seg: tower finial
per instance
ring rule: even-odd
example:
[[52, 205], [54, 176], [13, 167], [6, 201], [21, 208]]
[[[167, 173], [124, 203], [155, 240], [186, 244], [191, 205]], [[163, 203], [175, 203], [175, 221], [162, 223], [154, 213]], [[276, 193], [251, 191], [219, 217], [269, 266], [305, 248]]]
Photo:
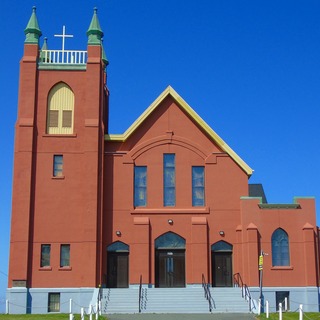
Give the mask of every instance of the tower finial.
[[39, 39], [42, 34], [42, 33], [39, 27], [36, 15], [36, 8], [34, 5], [32, 9], [32, 14], [27, 25], [25, 30], [24, 31], [26, 36], [25, 43], [32, 44], [39, 44]]
[[89, 27], [87, 32], [88, 40], [88, 45], [101, 45], [101, 40], [103, 36], [103, 33], [101, 29], [97, 14], [97, 9], [95, 6], [94, 11], [94, 13]]

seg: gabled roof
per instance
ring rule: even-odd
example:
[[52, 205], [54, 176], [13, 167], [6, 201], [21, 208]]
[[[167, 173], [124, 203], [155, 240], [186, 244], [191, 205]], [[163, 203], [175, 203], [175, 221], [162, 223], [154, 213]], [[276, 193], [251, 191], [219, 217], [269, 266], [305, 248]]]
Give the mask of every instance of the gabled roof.
[[197, 114], [177, 92], [169, 85], [158, 97], [140, 116], [123, 134], [115, 134], [105, 135], [105, 140], [112, 141], [123, 142], [127, 140], [135, 131], [147, 118], [162, 102], [169, 95], [176, 101], [180, 108], [184, 110], [205, 133], [211, 138], [213, 142], [231, 157], [241, 168], [248, 176], [252, 175], [253, 171], [223, 140], [201, 117]]

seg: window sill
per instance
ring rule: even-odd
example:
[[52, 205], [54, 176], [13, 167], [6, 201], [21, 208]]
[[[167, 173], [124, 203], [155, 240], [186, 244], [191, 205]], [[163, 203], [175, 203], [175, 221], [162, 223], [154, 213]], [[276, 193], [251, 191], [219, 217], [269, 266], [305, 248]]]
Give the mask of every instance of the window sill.
[[40, 266], [39, 271], [52, 271], [52, 267], [51, 266], [47, 266], [45, 267], [41, 267]]
[[131, 210], [131, 214], [140, 214], [138, 215], [145, 214], [193, 214], [191, 215], [198, 214], [208, 214], [210, 213], [210, 209], [209, 207], [205, 207], [199, 208], [193, 207], [192, 209], [188, 208], [185, 209], [181, 208], [170, 207], [165, 207], [161, 209], [150, 209], [144, 208], [138, 207], [140, 208], [132, 208]]
[[73, 134], [42, 134], [42, 137], [51, 137], [58, 138], [56, 137], [61, 138], [76, 138], [77, 136], [77, 134], [75, 133], [71, 133]]
[[72, 271], [72, 267], [68, 266], [64, 266], [66, 267], [59, 267], [58, 270], [61, 271]]
[[293, 266], [275, 266], [271, 267], [271, 270], [292, 270], [294, 269]]
[[52, 176], [52, 179], [55, 180], [64, 180], [65, 178], [64, 174], [63, 176]]

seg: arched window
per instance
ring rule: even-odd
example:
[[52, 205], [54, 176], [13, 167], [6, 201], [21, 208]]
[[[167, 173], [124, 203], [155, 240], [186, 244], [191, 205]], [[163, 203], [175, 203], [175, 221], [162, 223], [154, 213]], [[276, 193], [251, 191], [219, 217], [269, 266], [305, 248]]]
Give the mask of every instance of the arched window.
[[185, 239], [178, 235], [172, 232], [168, 232], [158, 237], [155, 241], [155, 248], [158, 249], [185, 249], [186, 243]]
[[48, 97], [48, 103], [47, 126], [47, 134], [73, 134], [74, 106], [74, 94], [70, 88], [67, 84], [61, 82], [54, 86], [51, 90]]
[[275, 266], [289, 266], [290, 264], [289, 247], [289, 242], [288, 235], [283, 229], [279, 228], [273, 232], [271, 240], [272, 244], [272, 265]]
[[126, 244], [120, 241], [116, 241], [108, 246], [107, 249], [108, 252], [129, 252], [129, 245]]
[[233, 246], [230, 244], [222, 240], [215, 243], [211, 246], [211, 251], [218, 252], [232, 252], [233, 250]]

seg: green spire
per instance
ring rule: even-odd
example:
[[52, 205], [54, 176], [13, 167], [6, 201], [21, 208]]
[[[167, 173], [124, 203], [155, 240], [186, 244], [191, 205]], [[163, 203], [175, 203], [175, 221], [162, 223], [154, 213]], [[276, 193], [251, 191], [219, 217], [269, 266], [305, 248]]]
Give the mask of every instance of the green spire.
[[44, 42], [41, 49], [40, 54], [40, 61], [43, 62], [46, 60], [46, 53], [43, 51], [48, 50], [47, 39], [47, 37], [45, 37], [44, 40]]
[[97, 8], [94, 8], [94, 12], [89, 28], [87, 32], [88, 40], [88, 45], [101, 45], [101, 38], [103, 37], [103, 33], [101, 29], [97, 15]]
[[41, 50], [48, 50], [47, 39], [47, 37], [45, 37], [44, 40], [44, 42], [42, 46]]
[[108, 66], [109, 62], [106, 56], [106, 55], [103, 45], [101, 46], [102, 54], [102, 61], [104, 62], [105, 66]]
[[33, 11], [29, 21], [25, 30], [24, 31], [24, 32], [26, 36], [25, 43], [36, 44], [40, 43], [39, 42], [39, 38], [42, 34], [42, 33], [39, 27], [36, 15], [36, 7], [34, 6], [32, 10]]

